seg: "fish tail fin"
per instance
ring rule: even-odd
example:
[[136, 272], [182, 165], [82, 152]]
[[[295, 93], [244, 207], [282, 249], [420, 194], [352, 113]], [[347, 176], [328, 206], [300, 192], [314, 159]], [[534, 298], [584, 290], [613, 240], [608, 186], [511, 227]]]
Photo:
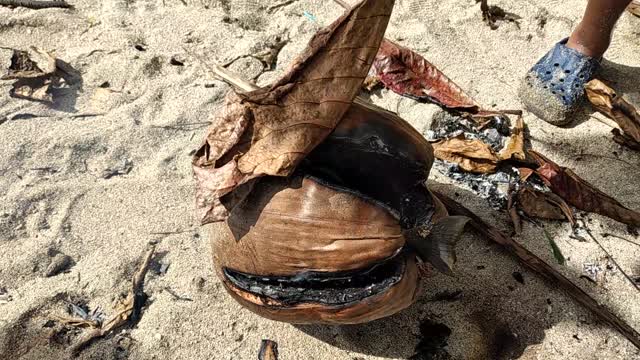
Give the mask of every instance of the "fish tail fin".
[[426, 229], [419, 227], [408, 231], [406, 238], [409, 244], [415, 249], [422, 260], [430, 263], [438, 270], [448, 275], [453, 275], [452, 268], [456, 261], [455, 246], [463, 232], [466, 224], [470, 219], [463, 216], [449, 216], [439, 220], [432, 225], [430, 229]]

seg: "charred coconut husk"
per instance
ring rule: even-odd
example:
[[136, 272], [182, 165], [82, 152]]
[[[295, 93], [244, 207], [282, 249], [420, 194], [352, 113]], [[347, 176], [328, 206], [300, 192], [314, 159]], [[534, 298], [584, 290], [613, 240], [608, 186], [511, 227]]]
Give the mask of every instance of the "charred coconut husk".
[[448, 231], [441, 232], [434, 224], [450, 218], [445, 209], [424, 186], [433, 158], [430, 145], [419, 133], [395, 115], [372, 107], [354, 105], [329, 137], [308, 156], [296, 174], [287, 178], [266, 177], [259, 180], [242, 200], [226, 198], [230, 207], [227, 240], [216, 242], [214, 250], [217, 268], [227, 290], [246, 307], [268, 318], [297, 323], [323, 322], [328, 323], [359, 323], [390, 315], [410, 305], [419, 292], [415, 252], [438, 267], [451, 259], [434, 261], [443, 255], [438, 246], [433, 252], [429, 245], [446, 246]]
[[451, 217], [425, 186], [433, 160], [433, 148], [410, 125], [391, 113], [354, 101], [382, 39], [393, 5], [393, 0], [364, 0], [327, 28], [319, 31], [286, 74], [271, 86], [229, 96], [193, 161], [197, 203], [203, 223], [225, 221], [226, 227], [224, 236], [214, 235], [214, 260], [217, 271], [229, 293], [244, 306], [268, 318], [296, 323], [360, 323], [390, 315], [408, 306], [416, 298], [418, 283], [416, 256], [444, 272], [449, 272], [454, 260], [453, 245], [465, 222], [463, 218]]

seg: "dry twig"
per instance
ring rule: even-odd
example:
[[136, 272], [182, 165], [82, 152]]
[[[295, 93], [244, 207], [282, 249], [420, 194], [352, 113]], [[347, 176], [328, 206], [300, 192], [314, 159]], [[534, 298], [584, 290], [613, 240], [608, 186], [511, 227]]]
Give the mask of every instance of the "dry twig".
[[0, 0], [0, 6], [19, 7], [24, 7], [32, 9], [58, 8], [73, 8], [73, 5], [69, 4], [65, 1], [49, 1], [27, 0]]

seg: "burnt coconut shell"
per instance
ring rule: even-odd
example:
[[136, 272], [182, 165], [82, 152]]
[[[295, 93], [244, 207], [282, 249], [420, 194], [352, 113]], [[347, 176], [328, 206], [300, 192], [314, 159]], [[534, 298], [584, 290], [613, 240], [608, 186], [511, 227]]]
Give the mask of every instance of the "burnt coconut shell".
[[420, 290], [415, 249], [406, 243], [414, 228], [429, 227], [433, 222], [448, 216], [444, 206], [432, 196], [424, 185], [433, 161], [431, 145], [407, 123], [392, 113], [367, 105], [354, 103], [333, 132], [305, 160], [293, 176], [287, 177], [263, 177], [223, 198], [231, 213], [222, 229], [214, 226], [214, 264], [226, 290], [243, 306], [266, 318], [293, 323], [318, 323], [351, 324], [367, 322], [393, 314], [411, 305]]

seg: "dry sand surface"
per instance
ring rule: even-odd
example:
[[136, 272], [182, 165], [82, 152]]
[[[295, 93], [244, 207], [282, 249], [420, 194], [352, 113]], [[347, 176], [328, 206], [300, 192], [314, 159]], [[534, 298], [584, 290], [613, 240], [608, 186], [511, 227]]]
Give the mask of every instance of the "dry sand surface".
[[[427, 318], [452, 328], [447, 350], [453, 359], [521, 358], [526, 359], [640, 359], [639, 351], [612, 329], [597, 322], [593, 316], [484, 239], [466, 234], [458, 246], [457, 277], [437, 276], [425, 280], [425, 291], [417, 304], [395, 316], [364, 325], [340, 327], [297, 326], [265, 320], [240, 307], [225, 293], [212, 268], [208, 227], [201, 228], [196, 221], [190, 159], [229, 86], [215, 80], [202, 63], [234, 61], [229, 68], [264, 85], [276, 78], [319, 27], [336, 19], [344, 10], [331, 1], [298, 0], [268, 11], [275, 2], [252, 0], [72, 0], [75, 10], [0, 7], [0, 46], [18, 48], [35, 46], [51, 51], [79, 71], [83, 81], [58, 91], [54, 107], [8, 97], [12, 81], [0, 81], [0, 288], [4, 289], [0, 302], [0, 359], [68, 359], [69, 340], [78, 340], [73, 332], [51, 337], [52, 316], [65, 314], [68, 301], [101, 309], [110, 317], [114, 300], [129, 289], [131, 277], [149, 241], [157, 241], [157, 251], [144, 288], [150, 298], [138, 324], [95, 342], [79, 355], [83, 359], [255, 359], [262, 338], [278, 341], [281, 359], [399, 359], [411, 357], [421, 337], [420, 324]], [[495, 31], [482, 23], [479, 6], [474, 0], [398, 0], [386, 35], [424, 55], [481, 102], [499, 108], [522, 108], [515, 91], [524, 72], [544, 53], [576, 25], [587, 2], [583, 0], [502, 0], [490, 2], [520, 16], [519, 25], [505, 22]], [[611, 142], [608, 128], [588, 109], [570, 128], [555, 128], [529, 115], [525, 116], [534, 146], [635, 210], [640, 210], [640, 156]], [[568, 223], [545, 223], [569, 262], [557, 268], [636, 328], [640, 330], [640, 294], [595, 242], [572, 240]], [[622, 18], [606, 58], [603, 76], [640, 105], [640, 20], [627, 14]], [[598, 215], [585, 215], [597, 238], [626, 273], [640, 278], [640, 247], [616, 238], [600, 236], [603, 231], [634, 240], [621, 224]], [[371, 100], [399, 114], [423, 132], [439, 109], [383, 91]], [[464, 189], [456, 189], [434, 170], [432, 177], [437, 187], [451, 194], [496, 226], [509, 230], [506, 216], [490, 209], [487, 203]], [[556, 264], [542, 230], [527, 223], [519, 241], [548, 262]], [[265, 69], [252, 55], [278, 43], [278, 38], [287, 40], [273, 69]], [[580, 278], [584, 264], [595, 264], [603, 270], [597, 285]], [[72, 259], [61, 274], [44, 276], [59, 253]], [[463, 295], [456, 301], [430, 301], [437, 292], [461, 290]], [[521, 272], [525, 283], [516, 281], [512, 273]], [[305, 11], [317, 18], [316, 24], [303, 15]], [[185, 66], [171, 65], [172, 56]]]

